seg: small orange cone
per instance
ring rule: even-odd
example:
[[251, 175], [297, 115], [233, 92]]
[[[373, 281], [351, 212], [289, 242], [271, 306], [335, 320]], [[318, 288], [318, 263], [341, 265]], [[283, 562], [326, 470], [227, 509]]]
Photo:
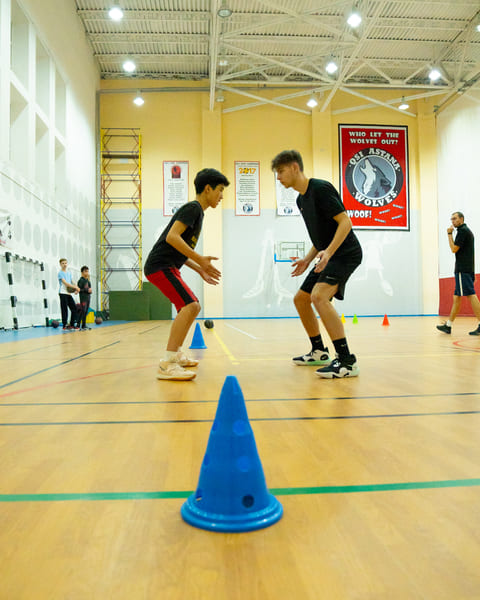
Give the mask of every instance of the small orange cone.
[[385, 326], [389, 326], [389, 321], [387, 316], [385, 313], [382, 325]]

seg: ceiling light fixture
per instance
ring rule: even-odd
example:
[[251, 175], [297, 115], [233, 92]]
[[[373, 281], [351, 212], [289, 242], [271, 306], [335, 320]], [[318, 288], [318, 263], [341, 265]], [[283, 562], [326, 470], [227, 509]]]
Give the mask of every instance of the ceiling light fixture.
[[307, 106], [313, 109], [314, 108], [319, 104], [313, 95], [307, 102]]
[[476, 31], [479, 32], [480, 32], [480, 22], [478, 23], [477, 23], [476, 27]]
[[222, 3], [221, 7], [217, 10], [217, 15], [222, 18], [227, 18], [231, 16], [232, 14], [232, 10], [227, 6], [226, 1], [227, 0], [223, 0]]
[[442, 77], [440, 70], [437, 68], [439, 67], [433, 67], [430, 71], [428, 75], [429, 78], [433, 83]]
[[216, 102], [223, 103], [225, 100], [224, 96], [221, 94], [220, 94], [215, 98]]
[[138, 106], [142, 106], [144, 103], [145, 102], [140, 92], [141, 91], [138, 91], [135, 98], [134, 97], [133, 103]]
[[108, 13], [110, 18], [115, 21], [119, 21], [123, 18], [124, 14], [122, 9], [119, 5], [115, 5], [110, 8], [109, 13]]
[[219, 65], [222, 66], [227, 66], [228, 64], [228, 60], [225, 58], [223, 58], [219, 60]]
[[131, 60], [127, 60], [122, 64], [123, 68], [126, 72], [131, 73], [134, 71], [135, 71], [136, 67], [135, 63]]
[[407, 110], [409, 108], [409, 104], [405, 101], [404, 97], [402, 97], [402, 101], [398, 108], [400, 109], [398, 110]]
[[350, 27], [355, 28], [356, 28], [360, 25], [362, 21], [362, 17], [358, 9], [354, 7], [350, 13], [347, 19], [347, 23]]
[[338, 69], [338, 67], [336, 63], [333, 59], [330, 59], [327, 63], [325, 67], [326, 72], [331, 75], [333, 75]]

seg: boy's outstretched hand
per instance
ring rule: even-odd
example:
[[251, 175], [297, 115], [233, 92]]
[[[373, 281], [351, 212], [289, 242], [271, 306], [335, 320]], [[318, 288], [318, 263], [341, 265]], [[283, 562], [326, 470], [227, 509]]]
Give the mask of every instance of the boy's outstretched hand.
[[203, 280], [208, 283], [212, 285], [217, 285], [219, 282], [220, 276], [218, 277], [214, 277], [207, 274], [204, 270], [200, 270], [199, 273]]
[[[221, 272], [210, 262], [213, 260], [218, 260], [218, 258], [213, 256], [203, 256], [198, 262], [200, 267], [201, 267], [205, 274], [217, 282], [221, 276]], [[205, 277], [201, 276], [205, 279]]]
[[301, 258], [297, 258], [292, 260], [292, 269], [291, 276], [294, 277], [301, 276], [299, 275], [303, 274], [308, 267], [310, 263], [311, 262], [307, 260], [309, 259]]

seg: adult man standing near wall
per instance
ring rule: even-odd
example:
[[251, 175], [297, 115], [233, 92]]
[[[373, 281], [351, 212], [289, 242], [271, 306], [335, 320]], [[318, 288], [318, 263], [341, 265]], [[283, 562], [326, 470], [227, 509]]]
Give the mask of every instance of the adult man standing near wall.
[[[455, 254], [455, 288], [452, 307], [448, 320], [443, 325], [437, 325], [438, 330], [451, 335], [452, 325], [459, 311], [461, 304], [462, 296], [468, 297], [474, 313], [479, 322], [478, 326], [475, 330], [470, 332], [470, 335], [476, 335], [480, 336], [480, 301], [476, 295], [474, 287], [475, 279], [474, 254], [474, 235], [464, 222], [464, 217], [463, 213], [457, 211], [452, 214], [451, 219], [452, 225], [447, 229], [448, 239], [451, 251]], [[456, 228], [456, 234], [453, 239], [453, 232]]]

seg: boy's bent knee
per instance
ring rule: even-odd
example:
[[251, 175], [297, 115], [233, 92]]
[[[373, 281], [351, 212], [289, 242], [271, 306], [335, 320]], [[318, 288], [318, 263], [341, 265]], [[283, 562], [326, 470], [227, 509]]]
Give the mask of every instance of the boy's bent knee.
[[329, 305], [332, 297], [329, 292], [323, 289], [319, 289], [321, 290], [314, 290], [312, 293], [312, 301], [315, 306], [323, 304], [328, 305]]
[[300, 290], [295, 294], [294, 299], [294, 303], [296, 306], [309, 305], [311, 302], [311, 296], [309, 293], [302, 291], [304, 290]]
[[187, 304], [184, 308], [184, 309], [188, 309], [188, 311], [193, 313], [196, 315], [200, 312], [201, 308], [199, 302], [194, 302]]

